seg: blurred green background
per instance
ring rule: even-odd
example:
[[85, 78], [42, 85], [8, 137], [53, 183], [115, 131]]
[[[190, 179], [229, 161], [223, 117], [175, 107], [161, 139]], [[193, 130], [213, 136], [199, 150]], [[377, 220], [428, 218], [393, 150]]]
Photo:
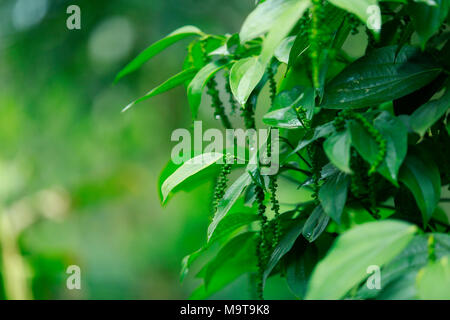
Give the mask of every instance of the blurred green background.
[[[120, 112], [123, 107], [181, 69], [186, 42], [174, 46], [116, 85], [112, 85], [114, 77], [121, 68], [147, 46], [182, 25], [193, 24], [210, 33], [237, 32], [245, 17], [254, 5], [254, 0], [4, 0], [0, 0], [0, 292], [1, 299], [33, 298], [38, 299], [168, 299], [187, 298], [198, 283], [191, 277], [181, 285], [179, 281], [180, 262], [185, 255], [199, 248], [204, 240], [209, 217], [212, 181], [190, 193], [180, 193], [163, 209], [160, 204], [157, 189], [157, 178], [170, 156], [172, 131], [177, 128], [190, 128], [191, 120], [184, 90], [180, 88], [141, 104], [124, 113]], [[68, 30], [66, 26], [67, 8], [71, 3], [81, 7], [81, 30]], [[68, 290], [66, 286], [68, 265], [77, 265], [81, 268], [82, 290]], [[216, 296], [220, 298], [245, 298], [246, 294], [239, 283]]]

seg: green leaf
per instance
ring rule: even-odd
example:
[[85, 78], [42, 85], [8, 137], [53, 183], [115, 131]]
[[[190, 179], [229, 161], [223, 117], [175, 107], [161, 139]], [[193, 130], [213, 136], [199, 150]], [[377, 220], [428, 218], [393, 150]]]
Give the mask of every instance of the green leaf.
[[238, 102], [242, 105], [244, 105], [252, 92], [258, 84], [264, 74], [265, 70], [264, 66], [257, 57], [251, 57], [244, 59], [240, 60], [233, 65], [230, 72], [230, 84], [233, 94]]
[[183, 165], [178, 168], [162, 183], [161, 188], [161, 192], [164, 203], [166, 201], [168, 196], [173, 189], [178, 185], [191, 176], [197, 173], [211, 165], [215, 163], [219, 160], [223, 158], [223, 153], [206, 153], [201, 155], [200, 155], [193, 158], [184, 163]]
[[396, 57], [397, 46], [390, 46], [374, 50], [367, 55], [359, 59], [347, 67], [328, 84], [325, 88], [325, 93], [321, 107], [332, 109], [343, 109], [360, 108], [377, 105], [384, 102], [400, 98], [409, 94], [421, 88], [433, 80], [440, 73], [441, 68], [432, 63], [430, 59], [422, 54], [416, 49], [410, 46], [406, 46], [401, 49]]
[[326, 154], [332, 163], [340, 170], [347, 173], [352, 173], [350, 166], [350, 157], [351, 137], [350, 130], [346, 130], [341, 132], [337, 132], [325, 140], [324, 145], [324, 150]]
[[304, 226], [302, 233], [305, 238], [310, 242], [315, 241], [323, 232], [327, 226], [329, 222], [330, 218], [324, 211], [321, 205], [318, 205], [314, 210], [308, 218]]
[[249, 41], [262, 35], [269, 31], [276, 23], [282, 21], [281, 18], [285, 12], [295, 9], [297, 3], [303, 0], [268, 0], [257, 6], [255, 10], [251, 12], [244, 22], [239, 35], [242, 43]]
[[303, 126], [299, 119], [299, 118], [295, 110], [291, 107], [285, 107], [287, 108], [278, 109], [270, 112], [266, 114], [263, 118], [263, 122], [268, 125], [275, 127], [289, 129], [295, 129]]
[[345, 206], [347, 198], [348, 187], [350, 183], [350, 177], [342, 172], [333, 175], [329, 178], [326, 181], [321, 187], [318, 194], [321, 205], [325, 213], [335, 221], [339, 224], [341, 220], [341, 216]]
[[344, 297], [348, 291], [367, 277], [366, 271], [369, 266], [374, 265], [381, 267], [390, 261], [402, 251], [411, 240], [414, 234], [418, 229], [414, 226], [403, 222], [390, 220], [367, 223], [358, 226], [341, 235], [335, 242], [332, 248], [324, 259], [318, 264], [313, 273], [306, 298], [309, 299], [339, 299]]
[[205, 287], [207, 295], [209, 295], [219, 290], [236, 279], [243, 274], [249, 272], [257, 271], [256, 246], [256, 234], [253, 232], [248, 232], [239, 235], [232, 239], [218, 252], [217, 256], [206, 265], [204, 275]]
[[284, 255], [290, 251], [298, 237], [301, 235], [303, 229], [304, 221], [297, 221], [286, 233], [281, 239], [279, 243], [276, 247], [272, 253], [263, 275], [263, 287], [266, 280], [269, 276], [272, 271]]
[[450, 272], [449, 255], [439, 260], [434, 262], [430, 262], [426, 267], [419, 271], [416, 282], [418, 295], [420, 299], [427, 300], [450, 300]]
[[[323, 6], [323, 14], [326, 18], [326, 24], [321, 25], [321, 32], [326, 35], [329, 35], [334, 39], [325, 45], [329, 46], [322, 49], [328, 49], [332, 47], [339, 50], [347, 37], [347, 32], [341, 32], [349, 27], [345, 17], [346, 12], [324, 1]], [[288, 65], [289, 67], [293, 67], [309, 48], [310, 44], [309, 33], [304, 30], [300, 30], [296, 37], [289, 54]], [[341, 27], [345, 25], [345, 29]], [[345, 24], [343, 25], [343, 20]]]
[[430, 1], [422, 1], [422, 4], [417, 1], [410, 3], [408, 7], [408, 11], [411, 17], [414, 26], [420, 39], [421, 44], [423, 48], [434, 33], [438, 31], [441, 25], [445, 20], [448, 14], [450, 7], [450, 1], [446, 0], [432, 0], [436, 5], [429, 5]]
[[146, 49], [133, 60], [123, 69], [119, 72], [115, 79], [115, 83], [118, 81], [126, 75], [136, 70], [153, 57], [171, 45], [181, 40], [194, 35], [200, 36], [204, 35], [203, 32], [194, 26], [185, 26], [176, 30], [164, 38], [158, 41], [150, 46]]
[[381, 27], [381, 15], [376, 14], [376, 10], [380, 10], [378, 6], [377, 0], [328, 0], [332, 4], [354, 14], [366, 25], [371, 25], [376, 29], [371, 29], [375, 32], [381, 31], [375, 27]]
[[[435, 240], [435, 253], [437, 260], [450, 254], [450, 235], [439, 233], [416, 235], [404, 250], [381, 270], [381, 282], [382, 286], [381, 290], [371, 290], [366, 285], [362, 285], [357, 294], [357, 299], [369, 299], [389, 297], [395, 296], [401, 299], [407, 299], [416, 298], [415, 282], [418, 271], [427, 265], [429, 253], [428, 244], [428, 237], [433, 236]], [[398, 292], [398, 287], [397, 283], [401, 283], [403, 288], [410, 287], [406, 292]]]
[[386, 140], [386, 155], [384, 160], [378, 169], [378, 171], [395, 185], [397, 185], [398, 173], [407, 153], [408, 129], [400, 119], [391, 115], [387, 111], [383, 111], [374, 121], [375, 128], [379, 130], [382, 135]]
[[234, 205], [232, 210], [221, 220], [208, 242], [199, 249], [183, 258], [180, 276], [181, 274], [181, 282], [188, 273], [191, 266], [198, 258], [208, 253], [208, 251], [214, 244], [226, 241], [231, 236], [245, 226], [249, 226], [253, 222], [259, 220], [259, 216], [253, 213], [251, 208], [245, 207], [243, 201]]
[[310, 277], [317, 262], [318, 258], [318, 252], [317, 248], [311, 245], [307, 245], [302, 251], [299, 250], [295, 251], [295, 247], [289, 254], [288, 259], [288, 264], [286, 270], [286, 280], [289, 287], [293, 294], [300, 299], [304, 299], [307, 289]]
[[199, 71], [189, 84], [187, 90], [188, 99], [191, 110], [192, 115], [195, 120], [197, 118], [198, 110], [200, 105], [203, 92], [205, 87], [208, 82], [215, 74], [226, 66], [226, 62], [219, 60], [208, 64]]
[[333, 133], [335, 129], [334, 130], [334, 126], [332, 122], [330, 122], [323, 125], [316, 127], [316, 128], [313, 135], [310, 139], [301, 140], [296, 147], [289, 155], [289, 156], [297, 152], [298, 152], [313, 142], [321, 138], [323, 138]]
[[[384, 159], [377, 171], [390, 181], [397, 186], [398, 174], [399, 169], [406, 155], [407, 149], [407, 136], [408, 130], [400, 119], [391, 115], [387, 111], [383, 111], [374, 121], [374, 126], [381, 134], [386, 141], [386, 154]], [[351, 121], [349, 126], [352, 138], [352, 144], [363, 158], [371, 164], [375, 162], [378, 154], [378, 145], [374, 139], [361, 124]]]
[[284, 90], [277, 94], [272, 105], [270, 106], [269, 111], [273, 111], [278, 109], [282, 109], [286, 107], [291, 107], [296, 109], [301, 108], [305, 110], [307, 114], [307, 119], [311, 120], [314, 112], [315, 103], [314, 99], [315, 99], [314, 91], [311, 87], [307, 87], [298, 85], [288, 90]]
[[145, 100], [152, 97], [165, 92], [177, 86], [184, 84], [188, 81], [192, 80], [198, 71], [196, 68], [191, 68], [184, 70], [170, 78], [166, 81], [157, 87], [148, 92], [147, 94], [140, 98], [134, 101], [125, 107], [121, 112], [124, 112], [136, 104]]
[[299, 58], [306, 52], [310, 45], [309, 40], [308, 33], [304, 34], [304, 32], [300, 31], [296, 37], [289, 54], [288, 66], [290, 67], [294, 66], [294, 65]]
[[440, 199], [441, 189], [441, 183], [440, 174], [438, 169], [434, 162], [430, 159], [425, 160], [415, 154], [408, 154], [400, 170], [399, 179], [403, 184], [405, 184], [412, 193], [420, 210], [421, 211], [424, 225], [426, 225], [428, 221], [431, 217]]
[[257, 214], [249, 213], [236, 212], [234, 213], [230, 213], [225, 216], [218, 224], [208, 241], [209, 245], [210, 244], [229, 235], [234, 232], [238, 229], [243, 226], [248, 225], [253, 222], [259, 220], [259, 216]]
[[439, 99], [431, 101], [423, 105], [419, 108], [412, 114], [410, 118], [410, 122], [412, 130], [416, 132], [423, 137], [426, 131], [447, 112], [450, 108], [450, 88], [447, 87], [444, 95]]
[[286, 8], [275, 24], [271, 27], [269, 32], [264, 40], [261, 54], [260, 58], [263, 65], [267, 65], [273, 56], [276, 49], [279, 46], [283, 39], [287, 37], [297, 22], [303, 15], [306, 10], [310, 5], [310, 0], [290, 0], [292, 5]]
[[289, 60], [290, 52], [293, 46], [296, 37], [295, 36], [291, 36], [286, 38], [285, 38], [276, 49], [274, 53], [275, 57], [281, 62], [287, 64], [288, 64]]
[[245, 172], [227, 189], [222, 199], [219, 203], [212, 222], [211, 223], [208, 228], [208, 241], [212, 236], [219, 223], [225, 216], [242, 193], [247, 186], [252, 182], [252, 178], [248, 172]]

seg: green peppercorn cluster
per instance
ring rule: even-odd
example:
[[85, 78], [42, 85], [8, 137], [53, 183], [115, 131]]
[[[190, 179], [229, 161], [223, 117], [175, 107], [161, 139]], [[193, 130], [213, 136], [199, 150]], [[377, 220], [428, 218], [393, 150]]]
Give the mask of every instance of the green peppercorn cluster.
[[[211, 105], [214, 110], [214, 115], [217, 120], [221, 120], [223, 126], [227, 129], [231, 129], [232, 127], [231, 123], [229, 119], [225, 113], [225, 109], [223, 104], [220, 98], [220, 94], [217, 88], [217, 82], [213, 76], [207, 83], [207, 92], [211, 99]], [[206, 45], [206, 41], [205, 39], [201, 41], [201, 47], [203, 59], [205, 64], [211, 60], [207, 54]]]
[[229, 99], [228, 101], [231, 107], [231, 113], [233, 116], [236, 112], [237, 108], [237, 104], [231, 89], [231, 87], [229, 73], [226, 73], [225, 76], [225, 90], [227, 93], [229, 97]]
[[313, 199], [316, 204], [319, 205], [319, 200], [318, 195], [320, 187], [319, 188], [319, 183], [321, 176], [321, 169], [319, 161], [319, 157], [318, 150], [320, 146], [317, 142], [312, 142], [307, 148], [308, 155], [310, 159], [311, 165], [311, 169], [312, 177], [313, 181], [312, 186], [313, 191], [312, 196]]
[[277, 88], [277, 84], [275, 78], [275, 73], [276, 71], [275, 62], [273, 58], [272, 61], [270, 64], [270, 65], [267, 70], [269, 80], [270, 92], [270, 96], [271, 102], [273, 105], [274, 100], [275, 100]]
[[255, 189], [256, 194], [256, 198], [258, 206], [258, 215], [260, 219], [260, 230], [258, 235], [257, 244], [257, 260], [258, 268], [257, 295], [259, 299], [263, 300], [263, 278], [266, 265], [270, 256], [270, 245], [267, 238], [268, 232], [268, 220], [265, 213], [266, 209], [264, 202], [265, 198], [265, 194], [263, 189], [261, 186], [257, 185]]
[[217, 209], [218, 205], [224, 196], [228, 181], [228, 175], [229, 175], [231, 171], [232, 165], [227, 163], [224, 163], [221, 168], [221, 171], [218, 177], [215, 188], [213, 200], [213, 205], [214, 213]]
[[385, 157], [387, 149], [386, 141], [378, 130], [374, 127], [372, 123], [367, 120], [364, 116], [358, 113], [351, 111], [346, 111], [344, 114], [346, 118], [352, 119], [360, 123], [376, 142], [378, 148], [378, 152], [375, 160], [372, 164], [369, 170], [369, 176], [374, 174], [383, 161]]
[[214, 109], [214, 115], [217, 120], [221, 120], [223, 125], [226, 129], [231, 129], [232, 127], [231, 123], [228, 117], [225, 113], [225, 109], [223, 104], [220, 98], [219, 91], [217, 88], [217, 84], [216, 80], [213, 78], [208, 81], [207, 86], [207, 92], [210, 97], [211, 97], [212, 101], [212, 106]]
[[320, 87], [320, 54], [323, 44], [327, 43], [328, 39], [328, 34], [324, 33], [321, 28], [325, 20], [324, 4], [322, 0], [312, 0], [311, 15], [312, 13], [312, 22], [309, 35], [310, 43], [310, 57], [312, 65], [313, 70], [312, 74], [313, 82], [314, 86], [316, 89]]
[[277, 176], [273, 175], [268, 178], [270, 179], [269, 180], [270, 198], [272, 206], [271, 209], [274, 213], [273, 224], [273, 234], [272, 249], [274, 249], [278, 244], [280, 239], [281, 233], [281, 227], [279, 219], [280, 215], [280, 206], [276, 194], [278, 186], [277, 180]]

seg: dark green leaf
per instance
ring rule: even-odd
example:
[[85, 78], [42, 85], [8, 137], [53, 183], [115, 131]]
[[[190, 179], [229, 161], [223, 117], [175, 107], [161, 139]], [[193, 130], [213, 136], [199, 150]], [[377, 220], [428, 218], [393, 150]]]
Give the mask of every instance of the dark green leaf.
[[304, 223], [304, 221], [299, 221], [293, 225], [286, 233], [281, 239], [277, 246], [274, 250], [266, 267], [263, 278], [263, 285], [269, 276], [272, 271], [284, 255], [290, 251], [293, 246], [295, 242], [302, 232]]
[[[398, 185], [397, 178], [399, 169], [406, 155], [407, 147], [407, 136], [408, 130], [400, 119], [391, 115], [384, 110], [374, 121], [374, 126], [381, 134], [386, 141], [386, 154], [383, 161], [377, 170], [381, 174], [395, 185]], [[350, 125], [350, 130], [352, 138], [352, 144], [363, 158], [371, 164], [375, 162], [378, 154], [378, 145], [374, 139], [361, 124], [351, 120]]]
[[429, 2], [427, 3], [418, 3], [418, 1], [410, 3], [408, 7], [408, 11], [411, 17], [413, 23], [421, 42], [422, 47], [424, 48], [426, 43], [435, 32], [438, 31], [442, 23], [444, 22], [450, 8], [450, 1], [446, 0], [432, 0], [436, 5], [429, 5], [430, 1], [421, 1], [424, 2]]
[[447, 112], [450, 108], [450, 88], [447, 87], [444, 95], [439, 99], [431, 101], [425, 104], [415, 111], [411, 116], [410, 120], [411, 128], [421, 136], [423, 136], [428, 129]]
[[347, 67], [326, 86], [323, 101], [321, 106], [325, 108], [338, 109], [362, 108], [375, 105], [402, 97], [419, 89], [434, 79], [440, 73], [441, 68], [432, 63], [429, 57], [424, 56], [416, 49], [410, 46], [404, 46], [396, 56], [397, 45], [374, 50], [367, 55], [356, 61]]
[[339, 224], [341, 220], [341, 216], [345, 206], [347, 198], [347, 193], [350, 180], [349, 176], [341, 172], [333, 175], [329, 178], [326, 181], [321, 187], [319, 191], [319, 199], [324, 212], [335, 221]]
[[289, 255], [288, 260], [288, 264], [286, 270], [286, 280], [291, 291], [300, 299], [304, 299], [309, 281], [310, 277], [317, 262], [318, 258], [318, 251], [316, 247], [312, 245], [307, 245], [302, 251], [293, 249]]
[[305, 238], [310, 242], [315, 241], [323, 232], [327, 226], [329, 222], [330, 218], [324, 211], [321, 205], [316, 207], [307, 220], [304, 226], [302, 233]]
[[406, 185], [413, 194], [418, 206], [421, 211], [424, 225], [426, 225], [428, 221], [431, 217], [440, 199], [441, 189], [441, 183], [439, 170], [431, 159], [425, 160], [415, 154], [408, 154], [400, 171], [399, 177], [400, 181]]
[[323, 138], [329, 135], [335, 131], [334, 126], [332, 122], [330, 122], [323, 125], [316, 127], [316, 128], [313, 135], [310, 139], [301, 140], [294, 150], [289, 154], [291, 155], [301, 150], [313, 142], [321, 138]]

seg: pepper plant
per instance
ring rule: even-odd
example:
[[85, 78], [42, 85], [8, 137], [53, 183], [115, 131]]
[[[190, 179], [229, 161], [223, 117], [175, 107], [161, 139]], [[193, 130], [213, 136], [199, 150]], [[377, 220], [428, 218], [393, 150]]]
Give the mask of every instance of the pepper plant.
[[[202, 99], [210, 102], [219, 125], [226, 129], [237, 127], [255, 129], [261, 122], [272, 130], [279, 129], [280, 159], [277, 175], [261, 175], [261, 164], [243, 166], [219, 161], [227, 157], [226, 153], [206, 153], [199, 156], [206, 160], [199, 166], [192, 165], [193, 158], [180, 164], [170, 162], [162, 173], [159, 187], [163, 204], [173, 194], [206, 179], [216, 178], [211, 211], [212, 219], [204, 246], [183, 259], [182, 279], [199, 260], [205, 262], [196, 276], [203, 282], [192, 294], [193, 299], [208, 298], [241, 276], [248, 276], [252, 297], [264, 299], [264, 288], [268, 278], [277, 275], [284, 278], [295, 297], [302, 299], [450, 299], [450, 248], [448, 199], [450, 178], [450, 125], [449, 121], [450, 83], [449, 0], [267, 0], [258, 2], [245, 20], [239, 33], [220, 35], [208, 34], [193, 26], [182, 27], [147, 48], [118, 74], [116, 81], [139, 68], [154, 56], [176, 42], [190, 38], [182, 71], [126, 107], [184, 84], [193, 120], [197, 118]], [[295, 190], [302, 189], [308, 196], [288, 205], [280, 201], [284, 192], [277, 187], [282, 183]], [[271, 105], [260, 119], [255, 119], [255, 112], [264, 105]], [[357, 54], [353, 48], [363, 48]]]

